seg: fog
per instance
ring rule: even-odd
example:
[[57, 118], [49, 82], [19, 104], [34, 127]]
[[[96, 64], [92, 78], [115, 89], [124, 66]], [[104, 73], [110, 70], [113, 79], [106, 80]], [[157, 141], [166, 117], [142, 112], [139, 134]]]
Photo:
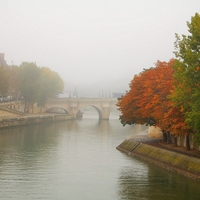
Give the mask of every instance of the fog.
[[106, 0], [4, 0], [0, 0], [1, 5], [0, 18], [1, 25], [0, 36], [0, 52], [5, 54], [5, 59], [9, 65], [19, 65], [23, 62], [35, 62], [39, 66], [44, 66], [48, 67], [59, 74], [65, 83], [65, 91], [78, 91], [79, 97], [95, 97], [100, 96], [114, 92], [124, 92], [129, 89], [129, 84], [135, 74], [139, 73], [145, 68], [152, 67], [157, 60], [163, 61], [167, 61], [173, 57], [175, 33], [188, 35], [186, 21], [190, 21], [195, 12], [200, 13], [199, 1], [195, 0]]

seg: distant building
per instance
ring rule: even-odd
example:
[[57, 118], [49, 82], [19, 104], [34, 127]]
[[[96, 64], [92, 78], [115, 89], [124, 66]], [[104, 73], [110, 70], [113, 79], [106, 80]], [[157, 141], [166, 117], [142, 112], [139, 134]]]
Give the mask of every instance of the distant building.
[[119, 98], [125, 95], [127, 93], [119, 93], [113, 92], [112, 94], [112, 98]]
[[0, 53], [0, 66], [8, 66], [5, 60], [4, 53]]
[[57, 98], [69, 98], [69, 93], [63, 93], [65, 94], [62, 93], [60, 94], [59, 95], [58, 93]]
[[78, 92], [75, 87], [75, 90], [73, 92], [73, 98], [78, 98]]

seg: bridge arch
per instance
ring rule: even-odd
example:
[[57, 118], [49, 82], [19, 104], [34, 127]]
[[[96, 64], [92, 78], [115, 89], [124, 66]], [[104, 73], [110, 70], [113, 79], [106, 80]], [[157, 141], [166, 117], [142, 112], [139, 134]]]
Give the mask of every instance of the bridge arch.
[[67, 112], [76, 116], [77, 112], [82, 109], [82, 108], [87, 106], [91, 106], [96, 109], [99, 115], [99, 119], [106, 120], [110, 119], [109, 118], [110, 113], [115, 106], [116, 108], [117, 99], [109, 98], [65, 98], [61, 99], [49, 99], [46, 103], [46, 104], [43, 108], [43, 112], [45, 112], [51, 108], [54, 107], [58, 107], [63, 109], [67, 111]]
[[63, 114], [61, 113], [69, 114], [69, 113], [65, 108], [59, 107], [52, 107], [48, 109], [44, 112], [47, 113], [58, 113]]
[[79, 111], [83, 111], [85, 109], [83, 108], [90, 107], [94, 108], [95, 112], [96, 110], [100, 120], [102, 117], [102, 113], [101, 109], [96, 106], [92, 105], [85, 105], [87, 106], [83, 106], [79, 108], [77, 108], [77, 112], [75, 113], [76, 117], [77, 115], [79, 112]]

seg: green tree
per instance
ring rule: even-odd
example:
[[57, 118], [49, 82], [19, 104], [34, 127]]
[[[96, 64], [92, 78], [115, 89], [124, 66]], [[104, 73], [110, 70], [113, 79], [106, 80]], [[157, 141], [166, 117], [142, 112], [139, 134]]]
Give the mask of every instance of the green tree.
[[28, 112], [29, 108], [30, 103], [32, 105], [37, 102], [38, 106], [44, 106], [46, 102], [47, 98], [55, 97], [58, 93], [62, 92], [64, 87], [64, 82], [56, 72], [50, 70], [49, 68], [45, 67], [40, 68], [34, 63], [23, 62], [20, 66], [19, 68], [20, 76], [20, 81], [19, 88], [21, 96], [23, 96], [25, 101], [25, 107], [24, 112]]
[[16, 66], [14, 65], [9, 67], [10, 83], [10, 94], [14, 97], [18, 97], [20, 94], [19, 88], [20, 86], [20, 73], [19, 66]]
[[64, 83], [63, 81], [58, 74], [58, 73], [55, 72], [50, 70], [50, 69], [46, 67], [42, 67], [40, 70], [40, 76], [38, 81], [39, 81], [38, 95], [38, 99], [37, 100], [38, 106], [42, 106], [41, 107], [45, 105], [47, 98], [51, 98], [55, 97], [58, 93], [62, 92], [64, 87]]
[[29, 103], [33, 103], [37, 101], [38, 95], [39, 79], [40, 71], [36, 64], [35, 63], [23, 62], [20, 66], [20, 92], [23, 97], [25, 101], [25, 105], [24, 112], [27, 112], [29, 108]]
[[200, 97], [200, 16], [197, 12], [191, 19], [191, 22], [187, 22], [188, 30], [190, 34], [188, 36], [184, 35], [180, 36], [176, 33], [175, 49], [174, 53], [176, 57], [175, 63], [173, 67], [174, 69], [175, 87], [175, 91], [172, 99], [175, 103], [176, 106], [180, 107], [183, 111], [185, 115], [185, 121], [193, 130], [194, 137], [196, 142], [200, 143], [200, 105], [199, 101]]
[[4, 96], [8, 95], [10, 88], [10, 77], [8, 69], [7, 70], [4, 66], [0, 66], [0, 95]]

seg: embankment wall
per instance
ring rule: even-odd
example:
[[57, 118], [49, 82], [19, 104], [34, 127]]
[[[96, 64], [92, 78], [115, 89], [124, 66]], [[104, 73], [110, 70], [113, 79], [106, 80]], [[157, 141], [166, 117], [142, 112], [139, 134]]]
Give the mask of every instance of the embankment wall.
[[0, 122], [0, 128], [3, 128], [17, 126], [28, 125], [35, 124], [39, 124], [47, 122], [52, 122], [66, 120], [70, 120], [74, 119], [74, 116], [72, 115], [62, 115], [57, 114], [53, 115], [41, 115], [33, 116], [17, 117], [1, 119]]
[[163, 167], [167, 169], [175, 171], [184, 175], [192, 178], [199, 179], [200, 181], [200, 159], [198, 158], [188, 156], [168, 150], [163, 149], [158, 147], [150, 146], [152, 145], [145, 144], [129, 139], [128, 139], [124, 141], [116, 148], [119, 150], [126, 153], [131, 156], [136, 156], [153, 163]]

